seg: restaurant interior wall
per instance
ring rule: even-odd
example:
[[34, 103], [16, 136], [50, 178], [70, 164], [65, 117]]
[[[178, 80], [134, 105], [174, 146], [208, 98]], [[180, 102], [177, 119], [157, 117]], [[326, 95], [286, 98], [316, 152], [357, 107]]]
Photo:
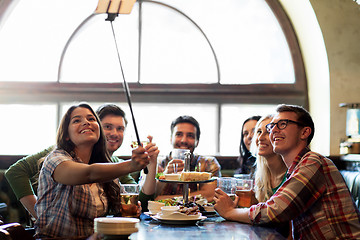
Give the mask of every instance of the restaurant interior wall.
[[[292, 22], [298, 37], [306, 68], [309, 91], [309, 103], [311, 113], [315, 120], [321, 123], [316, 125], [320, 127], [316, 133], [314, 138], [315, 142], [316, 150], [325, 155], [340, 156], [339, 147], [341, 139], [345, 138], [346, 114], [346, 109], [338, 107], [340, 103], [355, 103], [360, 101], [359, 95], [360, 85], [359, 76], [360, 78], [360, 50], [359, 46], [360, 38], [360, 13], [360, 5], [354, 1], [329, 0], [292, 1], [280, 0], [280, 1]], [[316, 15], [316, 20], [315, 22], [308, 8], [310, 4]], [[321, 33], [315, 30], [315, 35], [312, 31], [318, 24], [320, 27]], [[324, 42], [326, 50], [326, 55], [324, 58], [323, 48], [320, 41]], [[327, 60], [328, 67], [325, 66]]]
[[[339, 150], [339, 146], [342, 139], [346, 138], [346, 108], [340, 108], [339, 103], [360, 103], [360, 49], [359, 45], [360, 41], [360, 8], [359, 1], [354, 1], [328, 0], [310, 0], [315, 12], [320, 25], [326, 47], [329, 64], [330, 80], [330, 155], [340, 155]], [[324, 101], [319, 96], [316, 101]]]

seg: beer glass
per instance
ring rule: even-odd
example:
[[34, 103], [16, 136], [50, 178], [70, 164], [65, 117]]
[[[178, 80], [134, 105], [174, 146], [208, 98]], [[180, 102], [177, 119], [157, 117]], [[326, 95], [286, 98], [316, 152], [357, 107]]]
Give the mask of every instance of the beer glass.
[[121, 184], [120, 188], [121, 192], [121, 205], [120, 210], [122, 217], [137, 217], [138, 205], [140, 188], [139, 184]]
[[249, 207], [251, 206], [251, 202], [253, 191], [252, 193], [253, 187], [253, 179], [236, 179], [236, 194], [239, 198], [238, 207]]

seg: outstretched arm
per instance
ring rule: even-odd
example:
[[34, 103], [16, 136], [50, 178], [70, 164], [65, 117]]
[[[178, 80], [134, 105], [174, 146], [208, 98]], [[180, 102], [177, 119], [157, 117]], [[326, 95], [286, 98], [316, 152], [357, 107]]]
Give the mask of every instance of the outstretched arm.
[[[144, 168], [149, 164], [150, 158], [148, 154], [143, 147], [139, 147], [133, 150], [133, 156], [131, 160], [126, 161], [118, 163], [97, 163], [89, 165], [72, 161], [64, 161], [57, 165], [52, 175], [55, 181], [67, 185], [77, 185], [90, 183], [97, 182], [106, 182], [114, 179], [120, 176], [133, 172], [138, 171]], [[64, 157], [63, 155], [58, 157]]]

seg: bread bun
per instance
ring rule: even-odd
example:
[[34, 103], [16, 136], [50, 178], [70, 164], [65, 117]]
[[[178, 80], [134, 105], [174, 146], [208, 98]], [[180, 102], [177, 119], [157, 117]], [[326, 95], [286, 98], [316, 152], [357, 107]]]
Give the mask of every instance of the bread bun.
[[211, 173], [205, 172], [182, 172], [180, 177], [180, 181], [190, 182], [197, 181], [205, 181], [210, 179], [211, 177]]

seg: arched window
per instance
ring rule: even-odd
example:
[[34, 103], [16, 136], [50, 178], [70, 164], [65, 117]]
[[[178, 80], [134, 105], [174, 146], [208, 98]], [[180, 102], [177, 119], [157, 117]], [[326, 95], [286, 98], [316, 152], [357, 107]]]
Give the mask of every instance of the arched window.
[[[192, 115], [199, 120], [202, 132], [200, 143], [197, 152], [205, 154], [237, 155], [242, 122], [249, 116], [270, 113], [274, 106], [280, 103], [307, 105], [306, 78], [298, 43], [290, 22], [277, 0], [248, 0], [244, 1], [230, 0], [166, 0], [158, 1], [142, 0], [135, 3], [131, 15], [118, 15], [113, 24], [125, 76], [130, 88], [135, 114], [140, 134], [153, 134], [163, 155], [171, 148], [169, 141], [171, 121], [181, 114]], [[35, 0], [31, 1], [18, 1], [16, 5], [4, 4], [1, 10], [6, 18], [0, 19], [0, 82], [0, 109], [17, 109], [29, 104], [34, 108], [48, 106], [56, 114], [46, 121], [57, 122], [61, 118], [63, 110], [73, 101], [88, 101], [95, 107], [102, 102], [116, 102], [128, 112], [122, 84], [122, 78], [110, 23], [104, 14], [89, 17], [97, 5], [95, 0]], [[38, 150], [54, 143], [45, 133], [50, 131], [55, 134], [55, 127], [49, 129], [40, 137], [45, 141], [21, 152], [16, 147], [16, 154], [27, 154]], [[130, 150], [129, 143], [133, 131], [129, 125], [124, 144], [118, 154], [128, 154]], [[43, 128], [39, 121], [48, 114], [38, 116], [31, 119], [37, 128]], [[0, 128], [12, 122], [10, 114], [0, 121]], [[5, 147], [2, 154], [11, 154], [15, 149]], [[35, 135], [20, 139], [28, 144]], [[71, 35], [82, 22], [76, 35], [69, 41]], [[68, 41], [67, 50], [63, 51]], [[59, 72], [60, 58], [62, 64]]]

